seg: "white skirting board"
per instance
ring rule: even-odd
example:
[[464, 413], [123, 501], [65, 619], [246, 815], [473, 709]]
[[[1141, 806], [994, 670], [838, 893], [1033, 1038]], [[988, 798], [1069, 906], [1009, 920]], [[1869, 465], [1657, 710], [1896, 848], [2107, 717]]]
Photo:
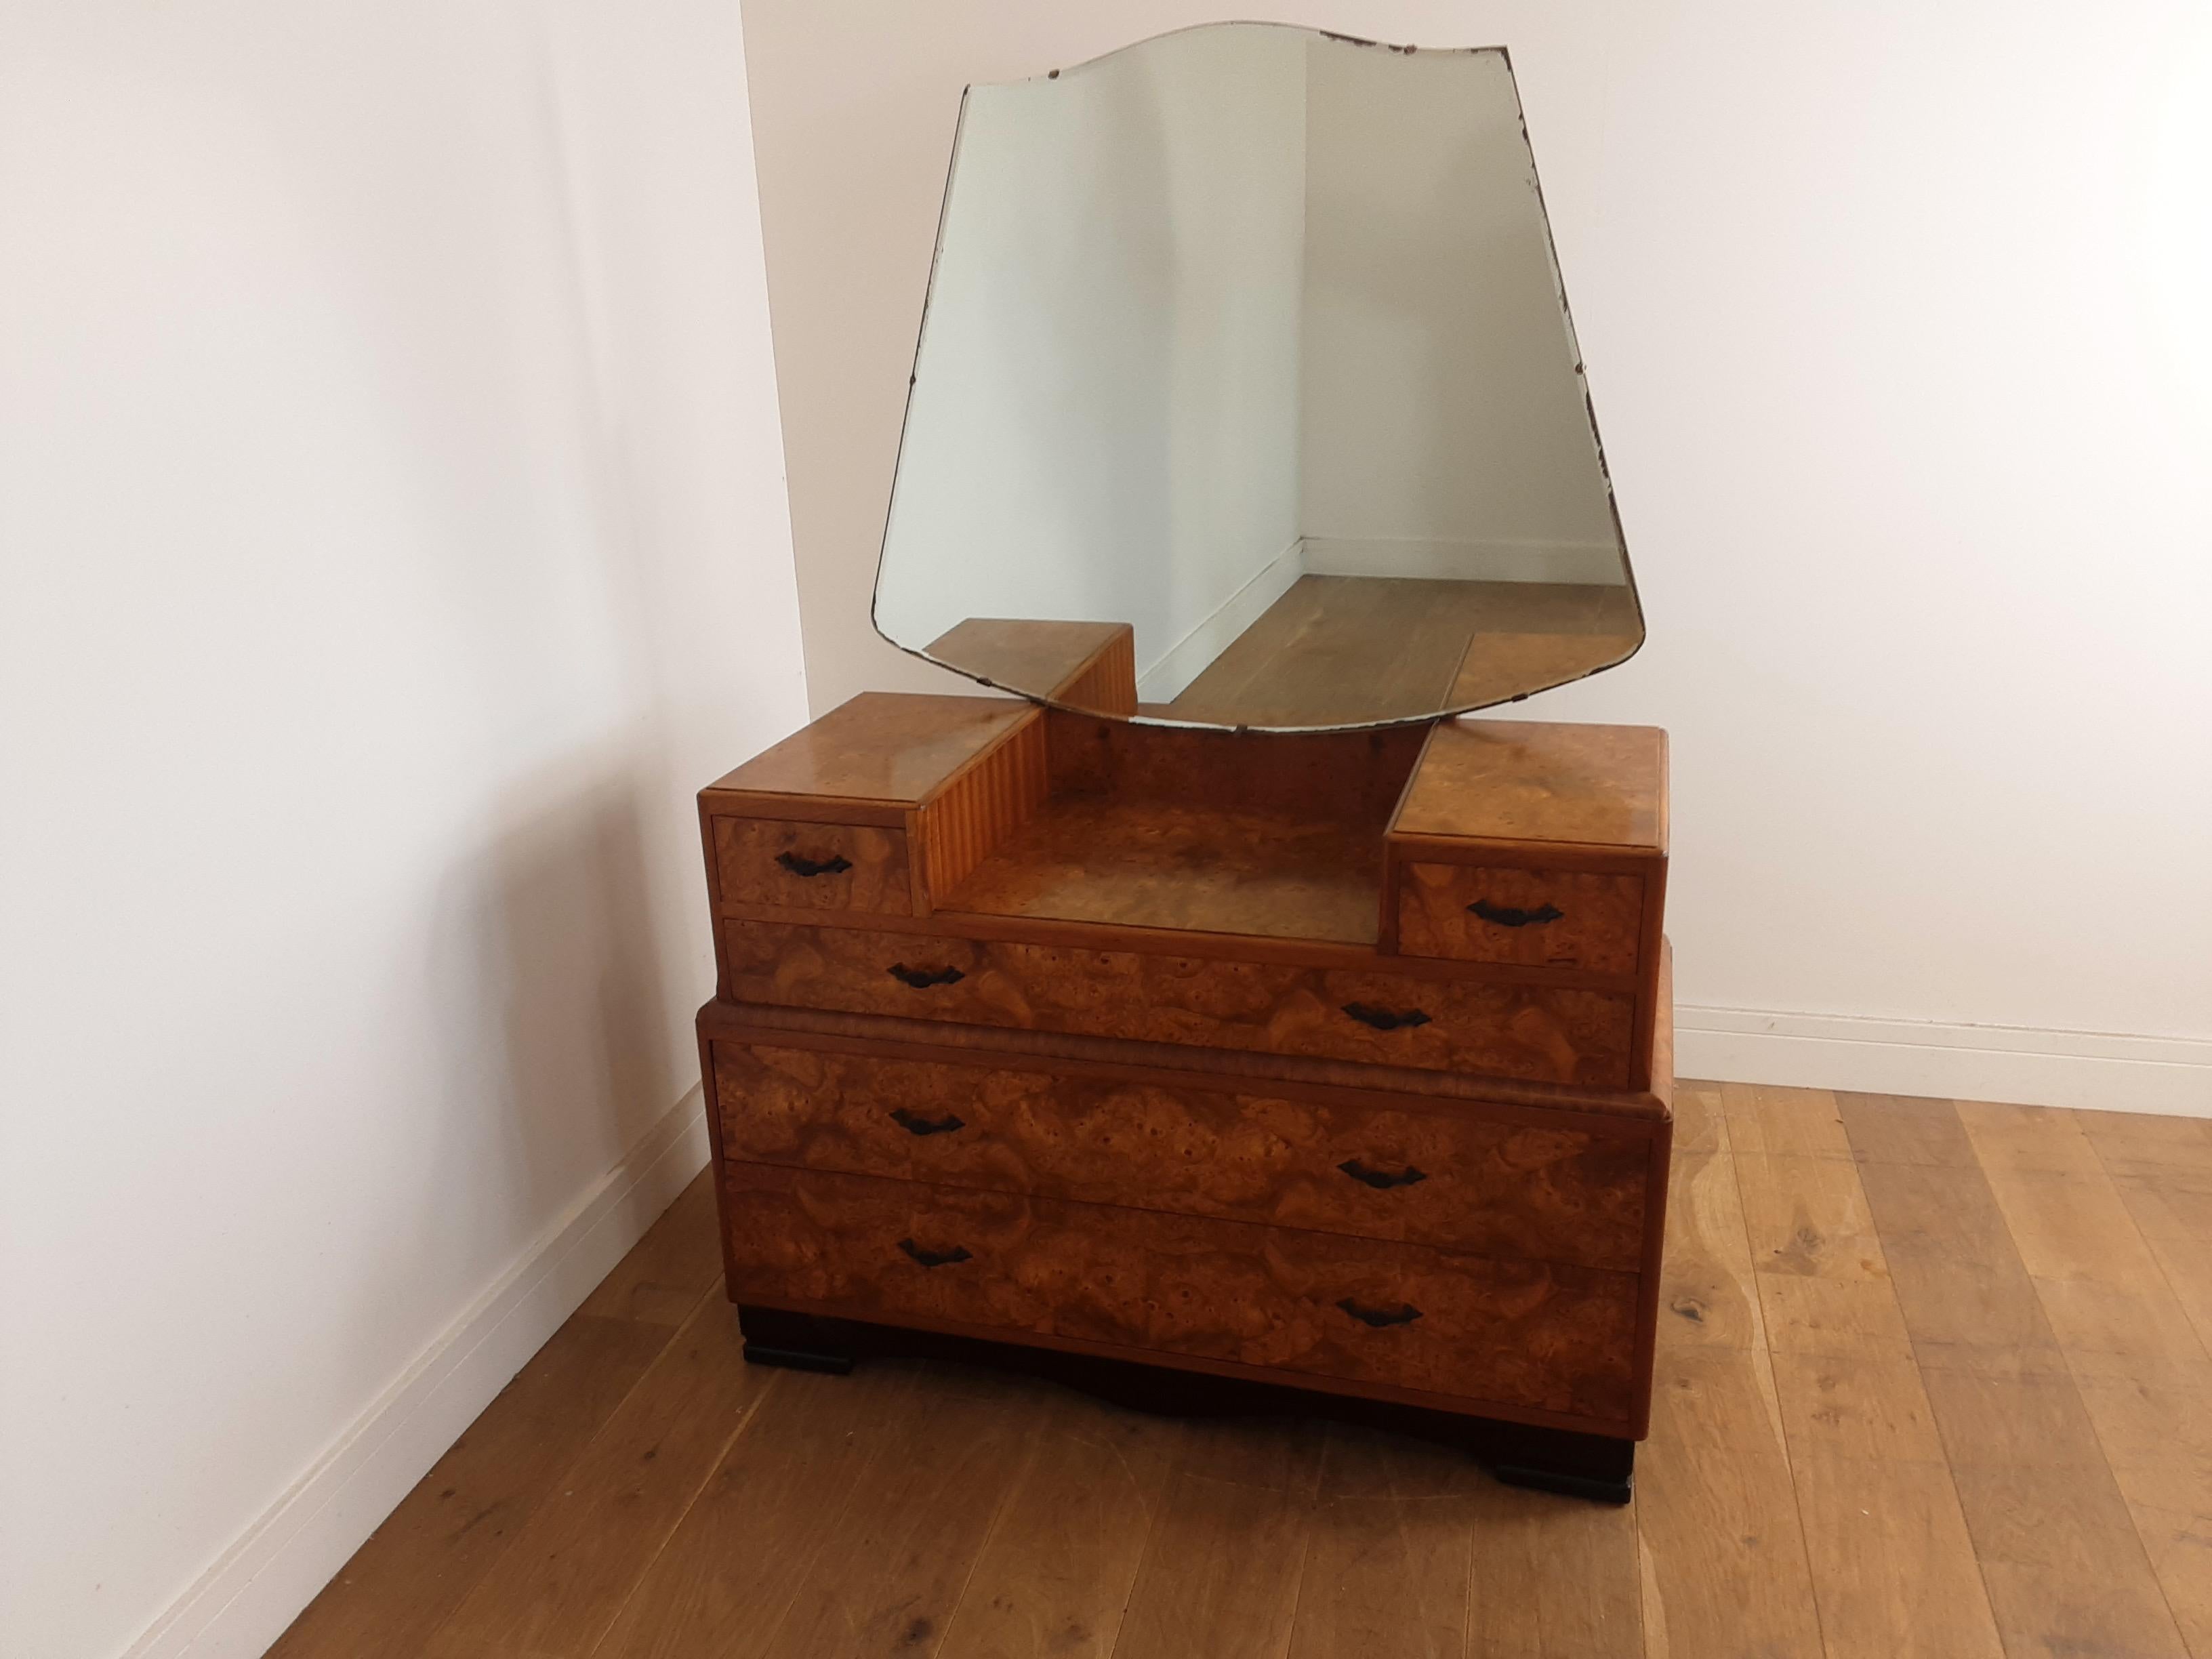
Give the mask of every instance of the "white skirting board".
[[1355, 538], [1308, 536], [1304, 543], [1304, 568], [1308, 574], [1617, 586], [1624, 581], [1622, 556], [1617, 544], [1523, 540], [1455, 541], [1395, 538]]
[[422, 1477], [675, 1200], [707, 1162], [708, 1142], [700, 1090], [695, 1086], [614, 1167], [586, 1189], [337, 1440], [127, 1650], [126, 1659], [257, 1659]]
[[1680, 1077], [1913, 1096], [2212, 1118], [2212, 1041], [1993, 1026], [1964, 1025], [1765, 1011], [1677, 1006], [1676, 1069]]
[[1139, 675], [1139, 698], [1146, 702], [1165, 702], [1176, 697], [1304, 574], [1304, 544], [1295, 539]]

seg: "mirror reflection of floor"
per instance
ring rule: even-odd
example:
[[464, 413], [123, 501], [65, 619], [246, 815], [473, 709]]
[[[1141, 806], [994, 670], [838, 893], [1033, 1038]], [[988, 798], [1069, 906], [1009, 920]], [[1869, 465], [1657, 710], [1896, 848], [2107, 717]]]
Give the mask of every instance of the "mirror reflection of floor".
[[1626, 586], [1452, 580], [1304, 574], [1172, 702], [1139, 706], [1141, 714], [1180, 720], [1226, 725], [1323, 726], [1423, 717], [1445, 709], [1494, 702], [1578, 677], [1626, 658], [1640, 637], [1640, 623], [1632, 594]]

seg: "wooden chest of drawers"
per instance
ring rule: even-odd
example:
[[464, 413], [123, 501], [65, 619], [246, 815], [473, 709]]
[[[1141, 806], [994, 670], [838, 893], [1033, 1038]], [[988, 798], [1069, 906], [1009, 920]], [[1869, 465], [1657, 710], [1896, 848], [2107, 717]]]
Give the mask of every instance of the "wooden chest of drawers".
[[732, 1296], [757, 1347], [830, 1363], [843, 1331], [927, 1331], [1512, 1423], [1620, 1449], [1618, 1479], [1563, 1478], [1567, 1488], [1626, 1492], [1626, 1452], [1644, 1431], [1670, 1131], [1663, 735], [1643, 729], [1469, 721], [1358, 733], [1284, 737], [1147, 727], [987, 698], [861, 696], [702, 793], [720, 985], [699, 1023]]

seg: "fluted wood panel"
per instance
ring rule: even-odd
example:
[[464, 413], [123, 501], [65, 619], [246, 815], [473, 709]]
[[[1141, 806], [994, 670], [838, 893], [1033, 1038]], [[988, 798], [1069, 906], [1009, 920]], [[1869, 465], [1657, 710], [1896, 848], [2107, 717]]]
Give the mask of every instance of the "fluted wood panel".
[[711, 1050], [725, 1154], [732, 1158], [1201, 1215], [1632, 1272], [1643, 1251], [1650, 1139], [1641, 1126], [1603, 1133], [1486, 1119], [1476, 1107], [1378, 1106], [1346, 1098], [1322, 1103], [1221, 1089], [1134, 1083], [988, 1065], [894, 1060], [809, 1048], [714, 1042]]
[[1110, 715], [1132, 716], [1137, 712], [1137, 696], [1133, 630], [1125, 629], [1116, 634], [1091, 660], [1053, 693], [1054, 700], [1073, 708]]
[[1560, 1413], [1620, 1430], [1631, 1418], [1637, 1276], [1236, 1223], [733, 1162], [724, 1167], [732, 1223], [731, 1285], [735, 1297], [877, 1321], [915, 1317], [979, 1328], [1027, 1333], [1414, 1389], [1484, 1404]]
[[1030, 817], [1043, 804], [1050, 782], [1043, 715], [1033, 712], [1032, 717], [951, 780], [939, 793], [920, 807], [915, 814], [925, 853], [925, 872], [930, 901], [939, 903], [1006, 835]]

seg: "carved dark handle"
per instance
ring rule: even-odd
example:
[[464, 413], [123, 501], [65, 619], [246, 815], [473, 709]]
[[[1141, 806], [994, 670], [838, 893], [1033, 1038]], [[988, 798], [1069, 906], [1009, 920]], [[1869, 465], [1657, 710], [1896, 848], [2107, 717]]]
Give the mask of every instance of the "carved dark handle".
[[790, 851], [785, 851], [778, 855], [776, 862], [791, 872], [803, 878], [839, 873], [852, 868], [850, 862], [841, 854], [834, 854], [827, 860], [817, 861]]
[[1335, 1304], [1350, 1316], [1371, 1328], [1379, 1328], [1407, 1325], [1422, 1316], [1421, 1310], [1409, 1304], [1402, 1304], [1394, 1311], [1364, 1307], [1354, 1299], [1346, 1297]]
[[966, 976], [963, 971], [951, 966], [931, 969], [914, 969], [902, 963], [894, 964], [887, 969], [890, 975], [912, 988], [921, 989], [958, 982]]
[[962, 1246], [956, 1246], [949, 1251], [935, 1251], [921, 1247], [910, 1237], [898, 1241], [898, 1247], [914, 1261], [926, 1269], [964, 1262], [972, 1259], [970, 1252]]
[[1388, 1031], [1403, 1028], [1417, 1027], [1430, 1023], [1431, 1017], [1419, 1008], [1401, 1012], [1381, 1009], [1357, 1002], [1343, 1005], [1341, 1012], [1355, 1020], [1379, 1030]]
[[1426, 1179], [1426, 1173], [1410, 1164], [1401, 1172], [1395, 1174], [1370, 1169], [1356, 1158], [1337, 1166], [1343, 1173], [1379, 1191], [1411, 1186]]
[[1478, 899], [1466, 907], [1469, 912], [1482, 920], [1504, 927], [1516, 928], [1531, 925], [1543, 925], [1563, 918], [1565, 913], [1547, 902], [1534, 909], [1524, 909], [1510, 907], [1494, 905], [1486, 899]]
[[902, 1108], [895, 1108], [888, 1114], [894, 1121], [914, 1135], [924, 1136], [956, 1131], [965, 1127], [963, 1120], [957, 1115], [949, 1114], [943, 1118], [935, 1120], [921, 1117]]

